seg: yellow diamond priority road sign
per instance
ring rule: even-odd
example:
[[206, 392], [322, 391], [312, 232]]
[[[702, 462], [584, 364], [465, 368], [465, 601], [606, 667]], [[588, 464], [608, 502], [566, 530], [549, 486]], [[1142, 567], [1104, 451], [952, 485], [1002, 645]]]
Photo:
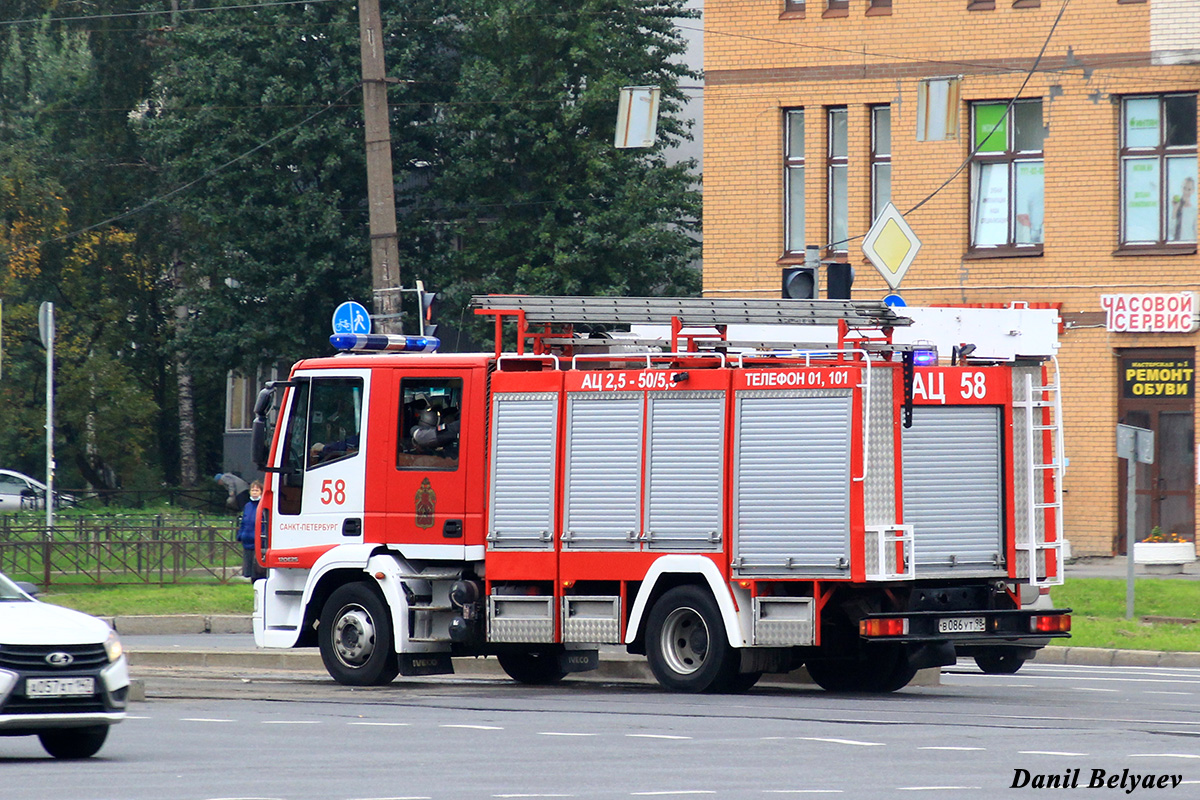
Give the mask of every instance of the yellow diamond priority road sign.
[[912, 263], [921, 246], [920, 241], [894, 206], [889, 202], [877, 218], [863, 240], [862, 249], [866, 256], [881, 274], [892, 290], [898, 289], [904, 274]]

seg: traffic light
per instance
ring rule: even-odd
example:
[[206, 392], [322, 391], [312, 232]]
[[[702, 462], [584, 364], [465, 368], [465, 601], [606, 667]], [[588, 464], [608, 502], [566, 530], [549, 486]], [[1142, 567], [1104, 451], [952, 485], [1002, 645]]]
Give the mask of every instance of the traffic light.
[[782, 279], [782, 299], [818, 299], [817, 267], [811, 266], [791, 266], [783, 268]]
[[432, 321], [433, 315], [438, 294], [434, 292], [426, 292], [422, 281], [418, 280], [416, 286], [420, 310], [419, 323], [419, 333], [424, 336], [435, 336], [437, 327]]
[[854, 270], [850, 263], [826, 263], [826, 276], [827, 282], [826, 295], [827, 299], [851, 300], [851, 289], [854, 278]]

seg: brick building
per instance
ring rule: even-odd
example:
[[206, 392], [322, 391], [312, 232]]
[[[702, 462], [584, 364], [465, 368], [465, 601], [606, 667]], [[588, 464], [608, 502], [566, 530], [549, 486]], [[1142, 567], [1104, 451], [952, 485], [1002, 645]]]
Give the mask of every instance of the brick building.
[[1156, 431], [1156, 463], [1141, 469], [1139, 535], [1157, 526], [1194, 540], [1196, 527], [1195, 350], [1200, 258], [1197, 253], [1197, 95], [1200, 90], [1200, 0], [809, 0], [707, 0], [705, 8], [704, 290], [710, 296], [779, 297], [783, 267], [803, 262], [805, 245], [820, 245], [822, 259], [849, 262], [855, 267], [854, 299], [880, 299], [888, 287], [862, 255], [860, 242], [883, 203], [893, 202], [924, 244], [899, 290], [910, 305], [1025, 302], [1059, 304], [1065, 324], [1059, 358], [1063, 373], [1066, 444], [1066, 531], [1075, 556], [1123, 553], [1125, 464], [1115, 456], [1115, 425], [1121, 421]]

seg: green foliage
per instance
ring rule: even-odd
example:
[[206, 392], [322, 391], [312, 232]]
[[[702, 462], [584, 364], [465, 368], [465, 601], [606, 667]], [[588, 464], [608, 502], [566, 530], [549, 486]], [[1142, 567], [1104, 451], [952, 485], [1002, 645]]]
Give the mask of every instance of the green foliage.
[[47, 299], [56, 305], [56, 452], [61, 484], [113, 486], [119, 474], [140, 471], [146, 462], [156, 404], [151, 398], [151, 379], [139, 371], [133, 354], [145, 339], [141, 311], [152, 282], [146, 261], [136, 254], [135, 236], [103, 224], [79, 237], [63, 238], [80, 220], [74, 207], [87, 205], [74, 161], [87, 135], [76, 132], [78, 108], [92, 101], [97, 65], [88, 36], [52, 24], [47, 17], [37, 24], [9, 27], [0, 48], [0, 163], [6, 165], [0, 175], [0, 297], [5, 303], [5, 379], [0, 385], [0, 403], [9, 411], [0, 417], [0, 448], [4, 466], [38, 474], [44, 473], [45, 356], [37, 335], [37, 307]]
[[[36, 334], [36, 306], [50, 299], [58, 311], [59, 485], [149, 485], [176, 480], [179, 368], [193, 379], [202, 475], [219, 468], [226, 373], [327, 352], [328, 314], [342, 299], [371, 300], [357, 7], [352, 3], [295, 4], [187, 12], [202, 5], [183, 0], [179, 15], [128, 13], [167, 10], [160, 0], [9, 0], [3, 17], [32, 21], [0, 30], [0, 297], [5, 303], [5, 378], [0, 387], [0, 465], [43, 473], [44, 361]], [[693, 261], [701, 206], [692, 164], [668, 164], [663, 148], [689, 135], [680, 117], [680, 81], [693, 77], [676, 62], [684, 47], [671, 19], [688, 15], [681, 0], [582, 0], [569, 8], [544, 0], [409, 0], [383, 9], [403, 284], [421, 278], [445, 299], [444, 321], [457, 317], [470, 293], [496, 291], [574, 294], [689, 294], [700, 285]], [[618, 87], [648, 84], [662, 86], [659, 142], [649, 150], [618, 151], [612, 146]]]
[[[700, 204], [692, 163], [668, 165], [663, 149], [689, 135], [678, 117], [682, 96], [678, 83], [689, 71], [673, 61], [685, 48], [671, 18], [688, 15], [677, 0], [586, 0], [567, 9], [548, 0], [473, 1], [464, 3], [463, 64], [454, 104], [447, 110], [442, 152], [422, 217], [438, 217], [442, 237], [438, 258], [411, 267], [460, 307], [471, 294], [497, 292], [574, 295], [692, 294], [699, 288], [699, 273], [689, 265], [695, 256]], [[613, 145], [618, 90], [625, 85], [659, 85], [662, 90], [659, 136], [655, 147], [645, 150], [616, 150]]]

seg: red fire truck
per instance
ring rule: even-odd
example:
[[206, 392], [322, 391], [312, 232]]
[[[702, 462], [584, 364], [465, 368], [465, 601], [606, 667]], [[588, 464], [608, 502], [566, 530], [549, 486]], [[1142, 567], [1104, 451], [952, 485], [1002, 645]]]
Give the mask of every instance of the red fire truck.
[[349, 685], [383, 684], [401, 675], [452, 673], [454, 657], [493, 656], [516, 681], [543, 685], [598, 665], [601, 645], [645, 655], [662, 686], [684, 692], [744, 691], [763, 675], [805, 667], [819, 686], [832, 691], [890, 692], [907, 685], [918, 669], [953, 663], [956, 644], [972, 651], [1070, 634], [1067, 611], [1022, 609], [1020, 589], [1061, 583], [1061, 434], [1054, 311], [945, 309], [927, 325], [878, 302], [770, 300], [484, 296], [472, 302], [496, 323], [494, 353], [438, 355], [425, 337], [339, 334], [331, 338], [340, 354], [304, 360], [258, 395], [253, 449], [267, 477], [259, 522], [258, 557], [270, 576], [255, 584], [254, 637], [264, 647], [318, 646], [332, 678]]

